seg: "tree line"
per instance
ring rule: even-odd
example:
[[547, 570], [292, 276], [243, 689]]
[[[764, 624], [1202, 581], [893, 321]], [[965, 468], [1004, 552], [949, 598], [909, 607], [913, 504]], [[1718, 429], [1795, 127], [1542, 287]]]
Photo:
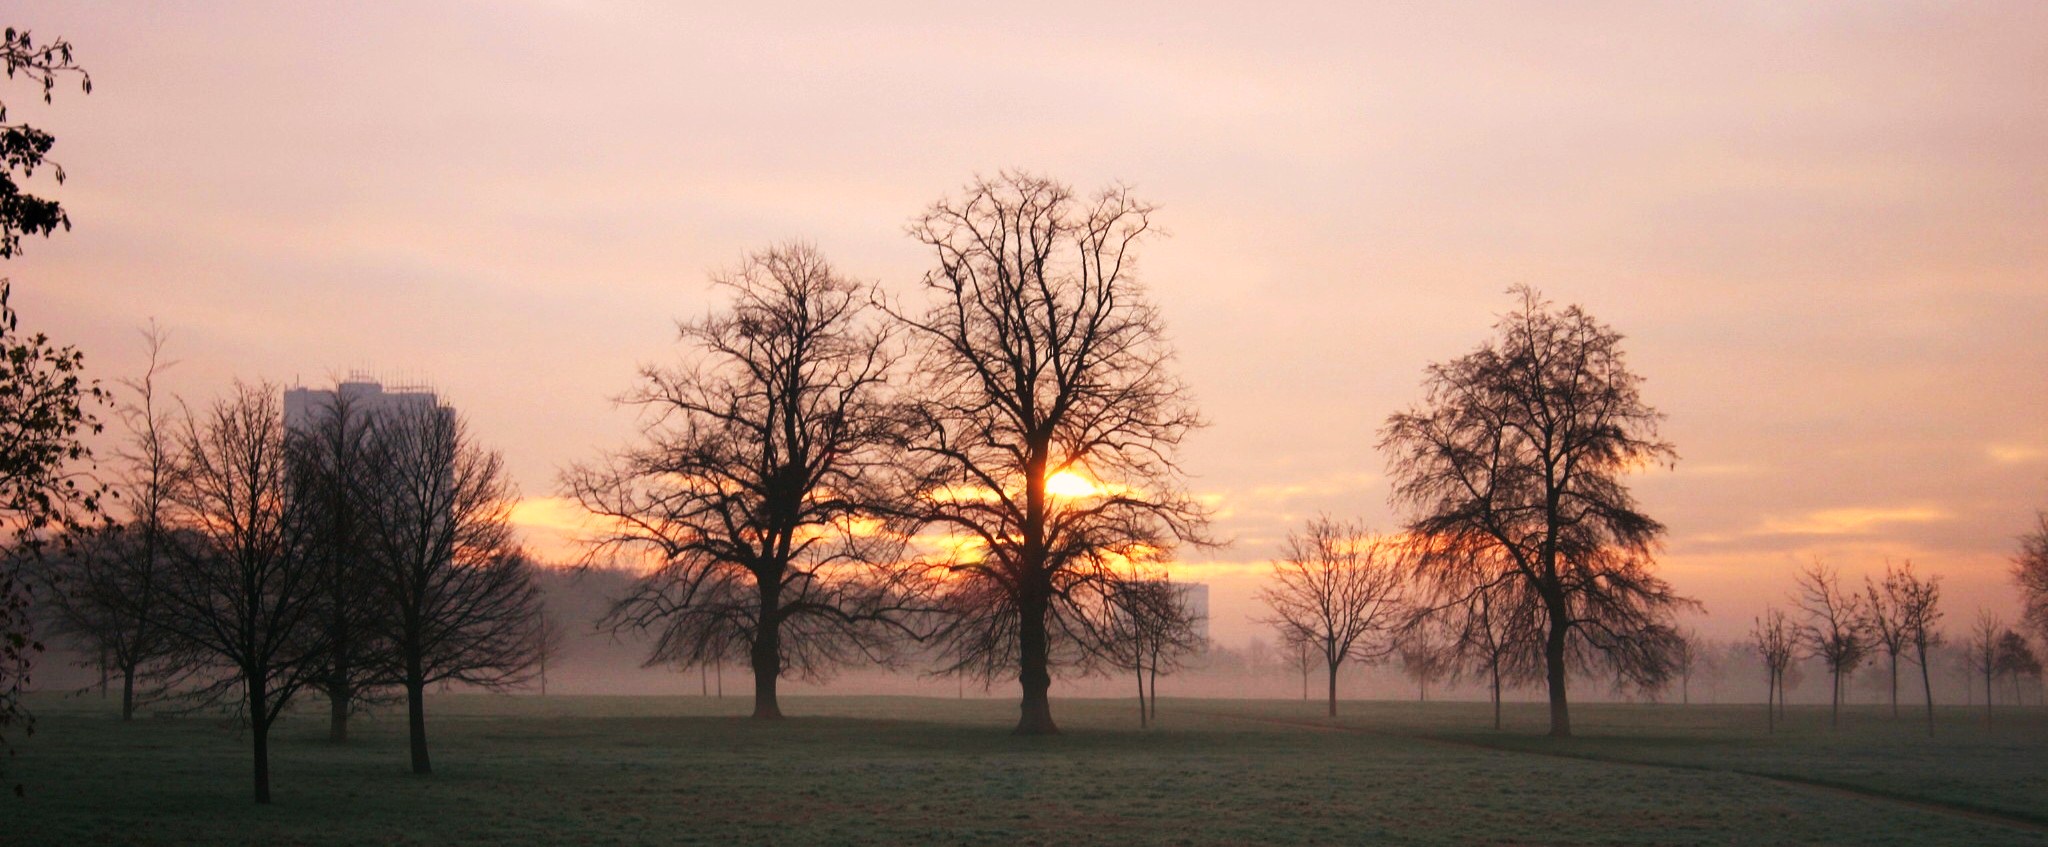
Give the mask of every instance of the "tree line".
[[[943, 673], [1019, 683], [1018, 734], [1057, 733], [1049, 696], [1055, 669], [1132, 672], [1146, 718], [1156, 706], [1156, 678], [1197, 645], [1164, 568], [1182, 548], [1212, 545], [1209, 510], [1189, 492], [1177, 450], [1202, 421], [1137, 271], [1156, 209], [1119, 184], [1087, 196], [1044, 176], [1004, 171], [931, 204], [908, 228], [931, 262], [907, 300], [847, 278], [804, 243], [763, 249], [715, 279], [729, 307], [678, 324], [679, 361], [646, 367], [622, 401], [645, 412], [637, 440], [562, 473], [561, 489], [600, 520], [584, 561], [641, 565], [647, 573], [604, 617], [604, 627], [653, 635], [649, 664], [745, 663], [754, 673], [755, 718], [780, 717], [777, 681], [929, 654]], [[287, 426], [275, 386], [238, 384], [228, 397], [198, 411], [156, 398], [161, 335], [151, 332], [152, 365], [116, 406], [127, 435], [112, 484], [76, 472], [108, 392], [81, 378], [78, 351], [17, 333], [0, 286], [6, 362], [0, 490], [21, 554], [0, 585], [0, 732], [21, 721], [17, 695], [38, 645], [26, 636], [30, 584], [43, 586], [64, 631], [121, 673], [125, 718], [140, 698], [177, 692], [183, 703], [232, 705], [253, 731], [256, 799], [268, 800], [267, 731], [300, 692], [324, 695], [334, 741], [363, 705], [405, 699], [414, 771], [429, 773], [423, 690], [445, 680], [499, 689], [524, 683], [549, 653], [550, 630], [506, 518], [513, 495], [498, 454], [480, 447], [448, 407], [358, 408], [341, 392], [301, 425]], [[1541, 680], [1554, 735], [1570, 735], [1569, 679], [1594, 672], [1646, 687], [1686, 674], [1695, 652], [1672, 619], [1695, 606], [1655, 573], [1664, 527], [1637, 504], [1623, 477], [1677, 459], [1611, 326], [1518, 287], [1515, 305], [1475, 351], [1425, 368], [1421, 403], [1387, 417], [1378, 437], [1405, 521], [1396, 537], [1325, 519], [1290, 537], [1265, 599], [1291, 651], [1328, 668], [1332, 714], [1341, 664], [1395, 658], [1421, 679], [1470, 671], [1501, 687]], [[1773, 611], [1757, 628], [1767, 666], [1787, 648], [1823, 657], [1837, 685], [1879, 643], [1893, 663], [1939, 642], [1936, 584], [1903, 575], [1856, 595], [1819, 568], [1802, 577], [1798, 624]], [[3, 256], [69, 222], [58, 205], [18, 191], [14, 178], [44, 164], [51, 139], [33, 128], [7, 126]], [[68, 45], [7, 31], [6, 69], [40, 82], [46, 101], [61, 75], [79, 74]], [[2048, 618], [2048, 554], [2032, 539], [2021, 564], [2031, 622]], [[1985, 673], [2026, 664], [2001, 628], [1986, 626]]]
[[430, 773], [423, 694], [442, 680], [498, 689], [523, 684], [534, 670], [544, 635], [529, 563], [514, 541], [507, 517], [514, 497], [498, 455], [477, 445], [460, 416], [435, 400], [382, 408], [365, 406], [344, 390], [330, 393], [288, 427], [278, 386], [241, 383], [226, 397], [198, 410], [161, 402], [156, 388], [162, 335], [151, 335], [152, 368], [129, 386], [132, 399], [120, 408], [128, 430], [104, 523], [77, 531], [64, 551], [43, 557], [31, 567], [49, 597], [56, 629], [120, 674], [122, 719], [131, 719], [145, 698], [175, 710], [224, 705], [240, 717], [252, 733], [254, 797], [269, 800], [268, 739], [273, 724], [300, 693], [314, 692], [328, 699], [331, 740], [346, 741], [349, 718], [371, 704], [402, 698], [407, 711], [413, 771]]

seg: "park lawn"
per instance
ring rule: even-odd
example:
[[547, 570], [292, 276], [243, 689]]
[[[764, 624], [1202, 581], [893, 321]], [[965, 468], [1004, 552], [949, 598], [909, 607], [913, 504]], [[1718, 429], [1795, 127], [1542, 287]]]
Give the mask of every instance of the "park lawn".
[[1457, 702], [1432, 709], [1401, 708], [1399, 704], [1364, 704], [1340, 720], [1348, 725], [1521, 751], [1774, 776], [2019, 817], [2048, 824], [2048, 710], [2000, 707], [1988, 719], [1982, 707], [1937, 707], [1935, 733], [1928, 736], [1924, 712], [1905, 708], [1895, 718], [1889, 706], [1845, 706], [1836, 725], [1825, 707], [1796, 707], [1773, 732], [1767, 729], [1762, 705], [1582, 704], [1573, 707], [1576, 735], [1568, 740], [1547, 738], [1547, 705], [1510, 703], [1503, 731], [1492, 731], [1490, 705]]
[[[2041, 833], [1873, 799], [1787, 786], [1732, 772], [1583, 760], [1474, 746], [1538, 743], [1520, 706], [1514, 735], [1469, 730], [1485, 710], [1470, 704], [1347, 703], [1338, 727], [1323, 726], [1312, 703], [1168, 699], [1162, 706], [1163, 728], [1140, 732], [1128, 701], [1055, 701], [1065, 734], [1051, 738], [1012, 738], [1015, 704], [1007, 701], [861, 697], [786, 697], [789, 720], [769, 725], [746, 720], [744, 698], [646, 697], [509, 697], [451, 694], [428, 703], [435, 775], [408, 774], [402, 711], [391, 710], [357, 721], [350, 745], [326, 744], [324, 714], [311, 707], [285, 721], [273, 745], [273, 806], [250, 804], [247, 738], [215, 716], [113, 720], [104, 701], [37, 697], [38, 731], [7, 769], [30, 793], [6, 804], [3, 844], [91, 844], [900, 843], [987, 844], [1147, 843], [1638, 844], [2041, 844]], [[1665, 729], [1625, 707], [1592, 706], [1578, 712], [1587, 744], [1646, 738], [1654, 751], [1694, 729]], [[1707, 721], [1700, 744], [1710, 751], [1735, 742], [1732, 719]], [[1787, 742], [1786, 757], [1839, 751]]]

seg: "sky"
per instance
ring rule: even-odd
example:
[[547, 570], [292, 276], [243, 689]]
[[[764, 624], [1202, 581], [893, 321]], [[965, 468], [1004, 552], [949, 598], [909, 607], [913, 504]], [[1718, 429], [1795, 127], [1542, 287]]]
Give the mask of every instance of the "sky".
[[2048, 45], [2048, 3], [1874, 2], [1311, 4], [843, 4], [467, 3], [399, 4], [67, 4], [11, 3], [6, 24], [71, 40], [95, 90], [60, 89], [47, 107], [20, 81], [0, 82], [13, 118], [53, 132], [68, 181], [31, 189], [63, 201], [75, 225], [5, 265], [24, 326], [86, 350], [90, 370], [109, 383], [141, 370], [140, 327], [153, 319], [170, 332], [168, 388], [199, 404], [238, 380], [318, 385], [355, 370], [435, 385], [505, 457], [526, 501], [518, 512], [535, 550], [566, 558], [556, 474], [632, 437], [635, 414], [612, 404], [642, 364], [675, 358], [674, 324], [720, 306], [706, 275], [778, 241], [809, 239], [844, 273], [907, 294], [931, 261], [904, 229], [917, 212], [981, 174], [1022, 167], [1091, 191], [1120, 180], [1161, 209], [1140, 269], [1209, 425], [1184, 446], [1190, 489], [1214, 499], [1224, 548], [1190, 552], [1174, 574], [1212, 584], [1212, 634], [1235, 643], [1259, 633], [1256, 591], [1285, 534], [1321, 513], [1397, 530], [1377, 433], [1388, 415], [1420, 401], [1423, 368], [1480, 345], [1517, 283], [1584, 307], [1619, 331], [1681, 461], [1631, 479], [1648, 512], [1669, 526], [1660, 572], [1709, 612], [1692, 623], [1710, 636], [1736, 637], [1767, 604], [1785, 604], [1796, 569], [1818, 558], [1855, 580], [1896, 560], [1944, 576], [1952, 628], [1984, 608], [2014, 616], [2009, 558], [2048, 496]]

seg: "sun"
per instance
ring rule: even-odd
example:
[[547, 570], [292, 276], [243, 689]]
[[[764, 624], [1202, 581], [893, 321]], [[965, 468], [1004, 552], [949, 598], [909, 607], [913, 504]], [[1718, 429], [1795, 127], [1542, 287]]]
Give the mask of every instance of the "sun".
[[1080, 474], [1070, 471], [1060, 471], [1047, 478], [1045, 489], [1048, 494], [1071, 498], [1082, 498], [1096, 496], [1100, 493], [1100, 489], [1096, 484]]

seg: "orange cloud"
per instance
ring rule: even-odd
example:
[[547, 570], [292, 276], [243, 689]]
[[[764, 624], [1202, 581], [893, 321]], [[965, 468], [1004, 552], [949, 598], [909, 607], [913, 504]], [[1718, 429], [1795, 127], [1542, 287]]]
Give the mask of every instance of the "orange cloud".
[[1750, 535], [1853, 535], [1871, 532], [1881, 525], [1901, 523], [1930, 523], [1949, 519], [1950, 515], [1941, 509], [1926, 506], [1888, 508], [1853, 507], [1819, 510], [1791, 519], [1769, 518]]

